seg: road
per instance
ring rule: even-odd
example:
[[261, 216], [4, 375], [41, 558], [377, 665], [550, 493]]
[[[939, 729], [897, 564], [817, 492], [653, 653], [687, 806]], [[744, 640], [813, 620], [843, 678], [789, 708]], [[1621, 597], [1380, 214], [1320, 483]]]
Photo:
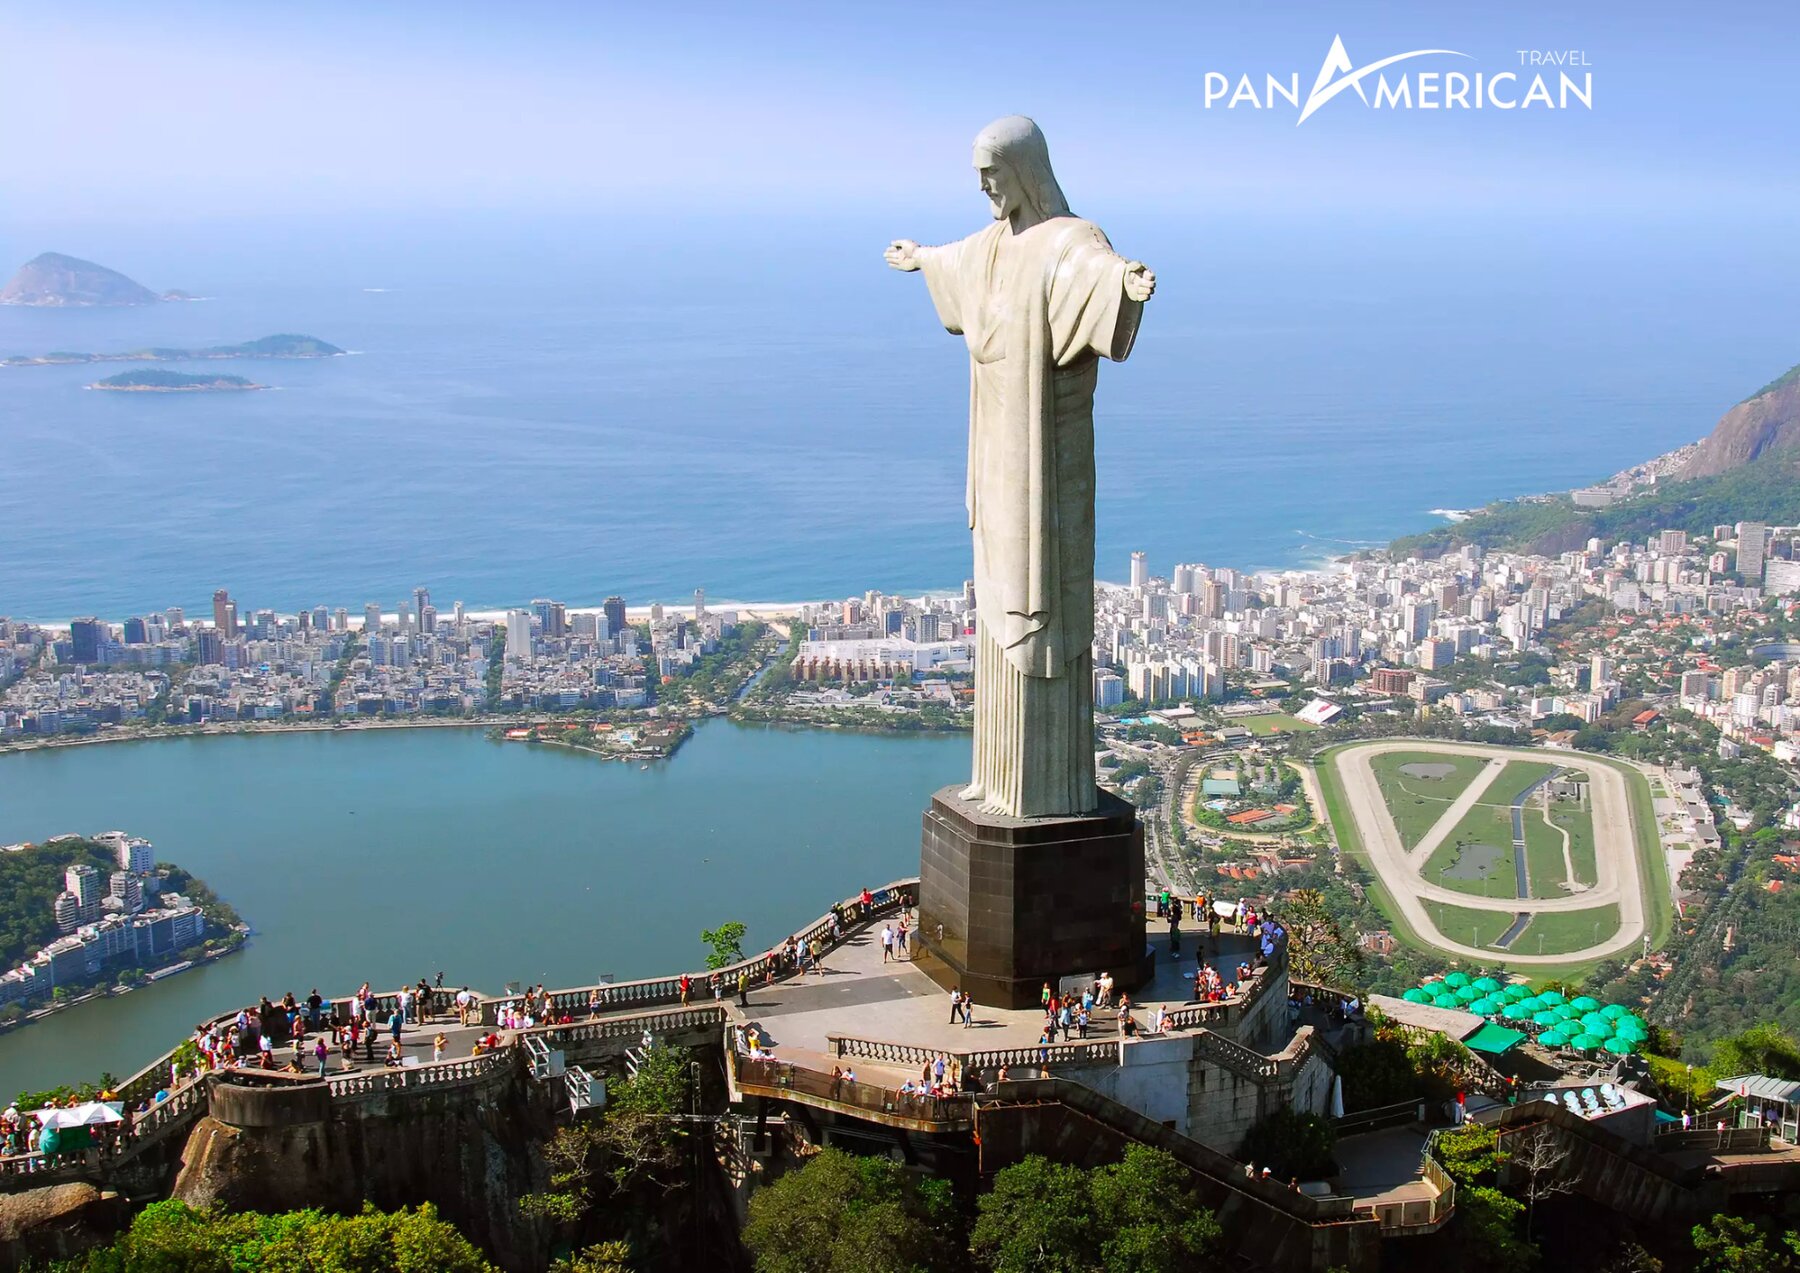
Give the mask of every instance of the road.
[[[1646, 930], [1644, 886], [1633, 827], [1634, 811], [1625, 774], [1611, 765], [1596, 761], [1585, 765], [1590, 778], [1597, 875], [1595, 888], [1574, 895], [1544, 899], [1484, 898], [1426, 882], [1420, 874], [1428, 855], [1406, 853], [1383, 796], [1371, 762], [1384, 752], [1430, 750], [1482, 758], [1502, 765], [1507, 760], [1545, 761], [1546, 752], [1434, 741], [1395, 739], [1348, 746], [1330, 758], [1370, 865], [1381, 879], [1407, 925], [1436, 948], [1489, 963], [1503, 958], [1513, 966], [1544, 966], [1575, 963], [1620, 954], [1638, 947]], [[1445, 937], [1430, 916], [1427, 901], [1507, 914], [1581, 911], [1617, 903], [1621, 924], [1612, 938], [1581, 949], [1554, 956], [1536, 956], [1467, 945]], [[1474, 800], [1454, 802], [1420, 844], [1438, 845]]]

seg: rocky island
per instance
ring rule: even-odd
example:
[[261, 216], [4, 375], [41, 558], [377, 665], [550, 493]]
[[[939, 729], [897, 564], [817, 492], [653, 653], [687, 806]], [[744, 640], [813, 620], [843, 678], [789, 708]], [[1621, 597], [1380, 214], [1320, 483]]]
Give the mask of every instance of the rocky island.
[[0, 367], [71, 365], [108, 362], [154, 362], [241, 359], [303, 359], [342, 356], [347, 351], [314, 337], [296, 334], [279, 334], [237, 344], [195, 348], [168, 348], [156, 347], [116, 353], [92, 353], [56, 351], [41, 355], [18, 355], [0, 359]]
[[140, 370], [121, 373], [104, 379], [87, 387], [102, 390], [148, 392], [230, 392], [265, 389], [269, 387], [238, 376], [222, 375], [193, 375], [157, 370]]
[[158, 294], [116, 271], [92, 262], [48, 251], [25, 263], [0, 292], [0, 304], [43, 307], [79, 307], [143, 305], [166, 301], [193, 299], [185, 293], [172, 291]]

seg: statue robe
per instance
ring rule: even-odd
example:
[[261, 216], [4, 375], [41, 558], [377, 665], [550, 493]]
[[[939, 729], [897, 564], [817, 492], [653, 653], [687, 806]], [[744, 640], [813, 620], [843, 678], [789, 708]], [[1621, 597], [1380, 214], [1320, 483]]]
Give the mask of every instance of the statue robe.
[[1092, 223], [1062, 215], [1015, 234], [1005, 219], [960, 242], [921, 252], [921, 266], [940, 319], [950, 332], [964, 335], [971, 357], [969, 468], [966, 499], [973, 540], [978, 633], [974, 780], [991, 810], [1022, 817], [1077, 814], [1097, 807], [1092, 736], [1094, 501], [1093, 396], [1099, 357], [1124, 360], [1136, 335], [1142, 307], [1123, 295], [1124, 262]]

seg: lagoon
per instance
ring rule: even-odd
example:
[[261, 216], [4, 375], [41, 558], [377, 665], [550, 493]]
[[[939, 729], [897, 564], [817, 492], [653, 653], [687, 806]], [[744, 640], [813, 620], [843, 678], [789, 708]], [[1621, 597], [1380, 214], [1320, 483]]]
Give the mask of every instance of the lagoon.
[[490, 742], [482, 730], [442, 728], [170, 739], [50, 749], [0, 757], [0, 843], [121, 828], [152, 839], [159, 855], [204, 877], [256, 930], [243, 952], [117, 998], [92, 1001], [0, 1037], [0, 1099], [30, 1088], [131, 1072], [178, 1041], [203, 1017], [285, 992], [346, 994], [367, 979], [384, 989], [444, 970], [446, 982], [498, 993], [507, 982], [586, 984], [607, 973], [622, 979], [701, 965], [700, 930], [734, 918], [748, 924], [747, 951], [774, 944], [848, 893], [916, 872], [921, 815], [932, 791], [967, 773], [967, 735], [872, 735], [705, 722], [674, 759], [645, 769], [547, 748]]

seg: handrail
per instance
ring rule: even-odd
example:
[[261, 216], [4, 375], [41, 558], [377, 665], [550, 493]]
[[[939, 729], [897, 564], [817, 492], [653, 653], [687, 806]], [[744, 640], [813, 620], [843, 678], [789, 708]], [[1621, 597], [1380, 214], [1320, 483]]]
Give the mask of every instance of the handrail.
[[[754, 985], [774, 980], [780, 974], [770, 951], [717, 969], [693, 970], [657, 977], [548, 991], [553, 1009], [571, 1014], [588, 1011], [592, 999], [603, 1011], [623, 1006], [650, 1006], [681, 1003], [680, 980], [685, 974], [690, 980], [691, 996], [707, 994], [710, 979], [716, 976], [727, 992], [734, 995], [740, 971]], [[793, 934], [810, 942], [825, 938], [836, 924], [840, 932], [848, 936], [852, 925], [896, 912], [917, 893], [919, 876], [892, 881], [871, 893], [872, 903], [866, 912], [861, 908], [860, 893], [835, 905], [831, 910]], [[483, 1023], [494, 1024], [499, 1006], [521, 996], [484, 996], [480, 1005]]]
[[939, 1055], [956, 1060], [966, 1072], [1012, 1067], [1118, 1064], [1120, 1060], [1120, 1041], [1114, 1039], [957, 1051], [903, 1043], [865, 1039], [852, 1036], [828, 1034], [828, 1044], [834, 1056], [856, 1058], [882, 1063], [909, 1065], [931, 1064]]
[[418, 1066], [404, 1066], [326, 1076], [333, 1100], [355, 1100], [374, 1097], [397, 1091], [434, 1090], [474, 1085], [505, 1073], [513, 1064], [515, 1053], [509, 1049], [499, 1049], [476, 1056]]
[[854, 1114], [871, 1114], [907, 1122], [930, 1125], [935, 1130], [955, 1130], [969, 1126], [973, 1115], [973, 1102], [968, 1096], [942, 1097], [908, 1094], [856, 1080], [823, 1074], [800, 1066], [771, 1059], [755, 1059], [738, 1056], [734, 1048], [725, 1049], [736, 1088], [779, 1097], [788, 1094], [805, 1095], [813, 1102]]

